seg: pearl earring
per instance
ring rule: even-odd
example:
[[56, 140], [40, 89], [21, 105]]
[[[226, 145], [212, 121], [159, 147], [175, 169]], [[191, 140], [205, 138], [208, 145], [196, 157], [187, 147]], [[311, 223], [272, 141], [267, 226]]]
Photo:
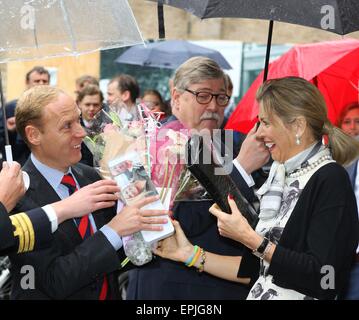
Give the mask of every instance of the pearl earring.
[[300, 138], [298, 134], [295, 135], [296, 139], [296, 142], [295, 140], [296, 145], [300, 145], [301, 143], [301, 142]]

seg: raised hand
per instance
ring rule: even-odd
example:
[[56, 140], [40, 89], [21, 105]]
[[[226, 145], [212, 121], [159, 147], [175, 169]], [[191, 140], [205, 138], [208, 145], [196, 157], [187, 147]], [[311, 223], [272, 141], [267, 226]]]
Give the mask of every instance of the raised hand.
[[124, 207], [107, 225], [114, 230], [121, 236], [125, 236], [130, 235], [141, 230], [161, 231], [163, 228], [160, 224], [166, 224], [168, 220], [164, 217], [157, 217], [160, 216], [165, 216], [169, 214], [169, 211], [165, 210], [145, 210], [141, 208], [148, 204], [158, 200], [160, 196], [151, 196], [134, 202], [129, 205]]
[[116, 193], [119, 193], [119, 188], [115, 182], [111, 180], [100, 180], [81, 188], [72, 194], [71, 196], [53, 204], [52, 205], [58, 217], [59, 223], [67, 219], [82, 216], [89, 213], [93, 213], [98, 210], [114, 206], [119, 197]]
[[264, 165], [269, 161], [270, 155], [268, 149], [265, 145], [263, 141], [257, 137], [256, 132], [256, 126], [254, 126], [248, 134], [243, 142], [239, 153], [236, 159], [247, 173], [250, 174], [256, 170], [260, 169]]

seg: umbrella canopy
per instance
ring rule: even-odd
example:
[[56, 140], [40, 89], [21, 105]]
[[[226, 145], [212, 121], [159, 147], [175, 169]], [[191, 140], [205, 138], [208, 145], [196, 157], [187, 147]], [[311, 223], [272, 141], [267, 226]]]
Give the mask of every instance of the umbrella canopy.
[[[183, 9], [201, 18], [236, 17], [241, 18], [264, 19], [270, 21], [268, 33], [267, 48], [265, 63], [264, 67], [263, 82], [267, 79], [273, 28], [274, 21], [279, 21], [322, 29], [342, 35], [359, 30], [359, 1], [355, 0], [251, 0], [205, 0], [201, 1], [195, 0], [150, 0], [158, 2], [158, 9], [164, 4]], [[159, 30], [164, 29], [163, 21], [159, 15]]]
[[[359, 30], [359, 1], [355, 0], [257, 0], [178, 0], [157, 0], [157, 2], [183, 9], [203, 19], [207, 18], [230, 17], [252, 18], [279, 21], [307, 26], [322, 29], [342, 35]], [[333, 23], [329, 20], [333, 17]]]
[[[349, 103], [358, 101], [359, 87], [359, 40], [346, 39], [348, 40], [343, 40], [296, 46], [279, 58], [270, 64], [268, 79], [273, 79], [288, 76], [298, 76], [310, 81], [316, 85], [325, 98], [328, 110], [328, 116], [332, 123], [336, 123], [343, 107]], [[226, 129], [232, 129], [246, 133], [252, 128], [257, 120], [258, 108], [255, 98], [256, 91], [262, 83], [263, 75], [263, 71], [253, 83], [227, 122]]]
[[184, 62], [190, 58], [196, 56], [205, 56], [214, 60], [224, 69], [231, 69], [230, 65], [222, 55], [220, 52], [193, 44], [187, 41], [179, 40], [170, 40], [168, 41], [163, 41], [147, 44], [146, 46], [140, 45], [134, 46], [128, 49], [115, 60], [118, 63], [122, 63], [162, 68], [175, 69]]
[[[79, 1], [69, 0], [1, 0], [0, 13], [1, 26], [0, 31], [0, 63], [15, 61], [29, 60], [69, 55], [75, 55], [92, 52], [98, 50], [126, 46], [143, 43], [142, 37], [127, 0], [83, 0]], [[5, 138], [6, 144], [9, 144], [6, 122], [6, 114], [0, 73], [0, 97], [2, 109]]]
[[15, 60], [27, 60], [66, 55], [75, 55], [90, 52], [101, 49], [106, 49], [143, 43], [143, 40], [127, 0], [83, 0], [79, 1], [67, 0], [9, 0], [1, 1], [0, 12], [1, 27], [0, 32], [0, 63]]

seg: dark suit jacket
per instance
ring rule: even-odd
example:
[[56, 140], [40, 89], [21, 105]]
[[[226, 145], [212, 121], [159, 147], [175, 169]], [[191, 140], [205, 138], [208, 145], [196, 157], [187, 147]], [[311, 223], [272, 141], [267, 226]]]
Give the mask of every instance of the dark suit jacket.
[[50, 221], [45, 213], [41, 208], [37, 208], [29, 211], [25, 213], [30, 220], [32, 225], [21, 225], [17, 228], [13, 225], [11, 220], [6, 209], [0, 201], [0, 255], [6, 255], [10, 253], [17, 252], [22, 252], [21, 250], [28, 250], [32, 251], [32, 249], [27, 248], [20, 248], [19, 237], [14, 235], [14, 230], [23, 236], [27, 231], [29, 234], [29, 231], [33, 233], [34, 244], [33, 251], [44, 247], [50, 242], [52, 238]]
[[352, 164], [347, 167], [346, 168], [347, 172], [348, 172], [353, 189], [355, 188], [355, 182], [357, 174], [357, 168], [358, 162], [359, 160], [357, 160], [352, 163]]
[[[11, 256], [13, 280], [13, 287], [12, 298], [17, 299], [98, 299], [103, 279], [103, 275], [107, 273], [109, 284], [109, 291], [113, 299], [118, 296], [117, 283], [114, 272], [119, 268], [121, 262], [125, 257], [122, 249], [117, 253], [102, 232], [96, 232], [92, 237], [82, 240], [73, 221], [69, 220], [61, 224], [55, 233], [52, 245], [49, 249], [39, 251], [18, 256]], [[46, 180], [35, 167], [29, 158], [23, 169], [29, 174], [31, 182], [30, 187], [16, 208], [16, 211], [21, 211], [58, 201], [59, 197]], [[99, 175], [91, 168], [82, 164], [78, 164], [72, 167], [72, 171], [81, 187], [100, 179]], [[20, 283], [22, 278], [21, 269], [25, 265], [32, 265], [35, 270], [35, 290], [22, 290]], [[93, 214], [98, 229], [108, 222], [115, 214], [115, 210], [111, 208]]]
[[[82, 156], [80, 162], [89, 166], [94, 167], [94, 161], [93, 156], [91, 152], [84, 142], [82, 142], [81, 145], [81, 152]], [[84, 127], [85, 127], [85, 125], [82, 118], [80, 120], [81, 125]]]
[[[30, 151], [26, 144], [20, 135], [15, 131], [13, 132], [8, 132], [9, 136], [9, 142], [12, 147], [13, 160], [18, 162], [22, 165], [25, 163], [30, 153]], [[5, 131], [3, 123], [3, 118], [1, 113], [0, 120], [0, 150], [3, 156], [3, 161], [5, 158]], [[6, 107], [6, 118], [14, 117], [16, 105], [18, 100], [12, 100], [6, 104], [5, 109]]]
[[[134, 299], [147, 300], [216, 300], [245, 299], [248, 293], [249, 287], [241, 284], [224, 280], [205, 273], [198, 273], [195, 268], [188, 268], [184, 264], [157, 257], [154, 260], [142, 267], [129, 271], [129, 284], [126, 297], [130, 300]], [[174, 211], [174, 218], [178, 220], [190, 242], [198, 245], [208, 251], [219, 254], [238, 256], [242, 255], [243, 247], [237, 242], [219, 235], [216, 223], [216, 218], [207, 211], [213, 203], [212, 201], [204, 200], [202, 201], [181, 201]]]

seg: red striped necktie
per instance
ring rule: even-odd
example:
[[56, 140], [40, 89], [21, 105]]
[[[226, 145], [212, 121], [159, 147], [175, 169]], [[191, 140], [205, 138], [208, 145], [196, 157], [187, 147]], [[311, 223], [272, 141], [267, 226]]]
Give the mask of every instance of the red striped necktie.
[[[82, 239], [85, 239], [93, 234], [93, 229], [89, 220], [89, 215], [84, 215], [83, 217], [79, 218], [75, 218], [76, 223], [77, 227]], [[69, 195], [71, 195], [76, 191], [78, 190], [76, 184], [75, 180], [71, 174], [66, 174], [62, 179], [61, 184], [65, 185], [68, 189], [69, 191]]]
[[[78, 218], [75, 218], [76, 224], [79, 232], [82, 239], [85, 239], [93, 234], [93, 229], [89, 220], [89, 215], [87, 214], [82, 217]], [[76, 184], [76, 183], [72, 175], [70, 173], [65, 175], [64, 175], [61, 181], [61, 185], [62, 184], [68, 188], [69, 194], [70, 195], [71, 195], [78, 190]], [[106, 275], [104, 275], [104, 278], [100, 293], [99, 300], [105, 300], [107, 296], [108, 288], [108, 283]]]

